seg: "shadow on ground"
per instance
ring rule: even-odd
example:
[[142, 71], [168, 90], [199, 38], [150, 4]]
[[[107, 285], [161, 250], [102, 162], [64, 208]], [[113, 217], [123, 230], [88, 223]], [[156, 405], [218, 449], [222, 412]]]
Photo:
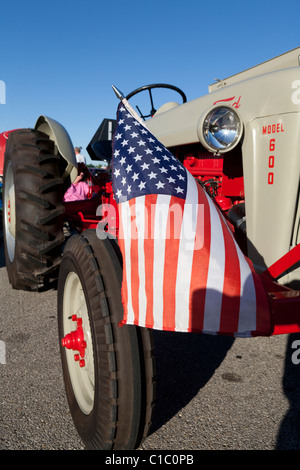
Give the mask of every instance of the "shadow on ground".
[[163, 332], [154, 330], [153, 334], [156, 362], [157, 391], [156, 396], [156, 404], [150, 434], [154, 432], [161, 427], [193, 399], [202, 387], [207, 383], [224, 359], [228, 351], [234, 342], [234, 338], [208, 335], [203, 335], [195, 333], [185, 333]]

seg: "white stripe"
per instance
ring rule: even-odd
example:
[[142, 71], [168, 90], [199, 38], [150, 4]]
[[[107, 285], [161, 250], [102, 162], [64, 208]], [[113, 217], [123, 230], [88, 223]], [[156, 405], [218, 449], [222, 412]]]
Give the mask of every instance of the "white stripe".
[[129, 202], [127, 201], [119, 204], [119, 211], [122, 222], [124, 238], [124, 243], [125, 261], [126, 271], [127, 289], [128, 301], [127, 305], [128, 317], [127, 322], [132, 324], [134, 322], [134, 318], [132, 305], [131, 286], [131, 260], [130, 256], [131, 238], [131, 218]]
[[206, 331], [219, 331], [224, 281], [225, 259], [225, 250], [222, 227], [219, 215], [217, 210], [208, 196], [206, 196], [210, 207], [211, 233], [211, 239], [210, 254], [206, 292], [205, 307], [203, 329]]
[[135, 207], [136, 211], [136, 222], [138, 234], [138, 263], [139, 285], [139, 326], [145, 326], [146, 318], [146, 313], [147, 301], [145, 287], [145, 254], [144, 250], [145, 228], [145, 195], [140, 197], [136, 198], [136, 203]]
[[228, 231], [235, 245], [239, 261], [240, 271], [240, 299], [239, 316], [238, 333], [241, 334], [249, 335], [251, 331], [255, 331], [257, 327], [256, 322], [256, 294], [254, 282], [252, 273], [243, 253], [234, 238], [232, 233], [228, 228]]
[[196, 233], [198, 208], [198, 193], [197, 184], [191, 174], [186, 170], [187, 178], [187, 189], [186, 200], [183, 213], [181, 235], [179, 247], [176, 290], [175, 330], [184, 332], [189, 328], [190, 305], [190, 286]]
[[155, 208], [154, 231], [152, 235], [154, 240], [153, 281], [153, 310], [154, 324], [153, 328], [158, 329], [162, 329], [163, 325], [163, 308], [164, 304], [163, 300], [164, 274], [165, 252], [165, 241], [168, 234], [166, 233], [168, 222], [169, 206], [171, 197], [164, 195], [158, 195]]
[[241, 283], [240, 307], [239, 318], [238, 332], [243, 332], [255, 331], [257, 327], [256, 324], [256, 294], [254, 282], [251, 270], [243, 255], [238, 247], [238, 253], [240, 261]]

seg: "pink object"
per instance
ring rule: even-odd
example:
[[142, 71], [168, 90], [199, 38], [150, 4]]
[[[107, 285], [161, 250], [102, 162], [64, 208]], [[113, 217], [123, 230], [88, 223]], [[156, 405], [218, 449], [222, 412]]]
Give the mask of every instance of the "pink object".
[[84, 200], [88, 198], [89, 187], [87, 183], [85, 182], [78, 182], [77, 184], [73, 184], [69, 187], [65, 193], [64, 197], [64, 201], [67, 202], [78, 200]]

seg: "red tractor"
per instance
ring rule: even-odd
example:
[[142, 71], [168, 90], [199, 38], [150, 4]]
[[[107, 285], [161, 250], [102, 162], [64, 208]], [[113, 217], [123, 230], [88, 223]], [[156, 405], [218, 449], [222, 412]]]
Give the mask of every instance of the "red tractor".
[[[124, 313], [121, 294], [122, 272], [122, 258], [117, 240], [119, 221], [111, 174], [112, 140], [116, 125], [116, 120], [105, 119], [94, 136], [87, 149], [93, 161], [106, 159], [109, 163], [108, 170], [95, 177], [84, 167], [78, 168], [71, 140], [61, 124], [45, 116], [41, 116], [33, 129], [24, 129], [11, 132], [6, 144], [4, 170], [3, 211], [3, 226], [7, 272], [13, 288], [31, 290], [44, 289], [58, 282], [58, 318], [64, 379], [71, 412], [78, 432], [88, 448], [109, 449], [132, 449], [137, 447], [149, 429], [154, 399], [155, 380], [151, 330], [132, 325], [118, 326]], [[212, 85], [207, 95], [188, 102], [183, 91], [170, 85], [158, 84], [139, 88], [125, 97], [130, 100], [141, 92], [149, 92], [151, 107], [149, 115], [141, 115], [150, 131], [182, 164], [202, 187], [224, 219], [241, 251], [248, 257], [262, 280], [272, 317], [272, 334], [300, 332], [299, 313], [299, 228], [300, 224], [299, 187], [300, 165], [298, 135], [300, 112], [300, 48]], [[90, 197], [83, 201], [65, 202], [62, 196], [78, 175], [78, 170], [85, 173], [90, 186]], [[152, 94], [156, 88], [169, 88], [180, 95], [181, 104], [171, 101], [154, 110]], [[99, 227], [108, 233], [107, 237], [96, 236]]]

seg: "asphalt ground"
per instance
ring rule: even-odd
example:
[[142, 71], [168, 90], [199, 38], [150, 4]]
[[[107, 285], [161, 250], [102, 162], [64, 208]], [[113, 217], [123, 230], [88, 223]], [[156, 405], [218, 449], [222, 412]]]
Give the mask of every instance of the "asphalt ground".
[[[235, 339], [202, 335], [159, 332], [154, 331], [157, 374], [157, 397], [152, 429], [140, 449], [151, 450], [300, 450], [300, 365], [292, 363], [293, 342], [300, 339], [298, 334], [265, 338]], [[65, 396], [59, 352], [56, 311], [57, 292], [53, 290], [40, 293], [30, 293], [11, 289], [7, 278], [2, 243], [0, 244], [0, 450], [84, 450], [74, 427]]]

